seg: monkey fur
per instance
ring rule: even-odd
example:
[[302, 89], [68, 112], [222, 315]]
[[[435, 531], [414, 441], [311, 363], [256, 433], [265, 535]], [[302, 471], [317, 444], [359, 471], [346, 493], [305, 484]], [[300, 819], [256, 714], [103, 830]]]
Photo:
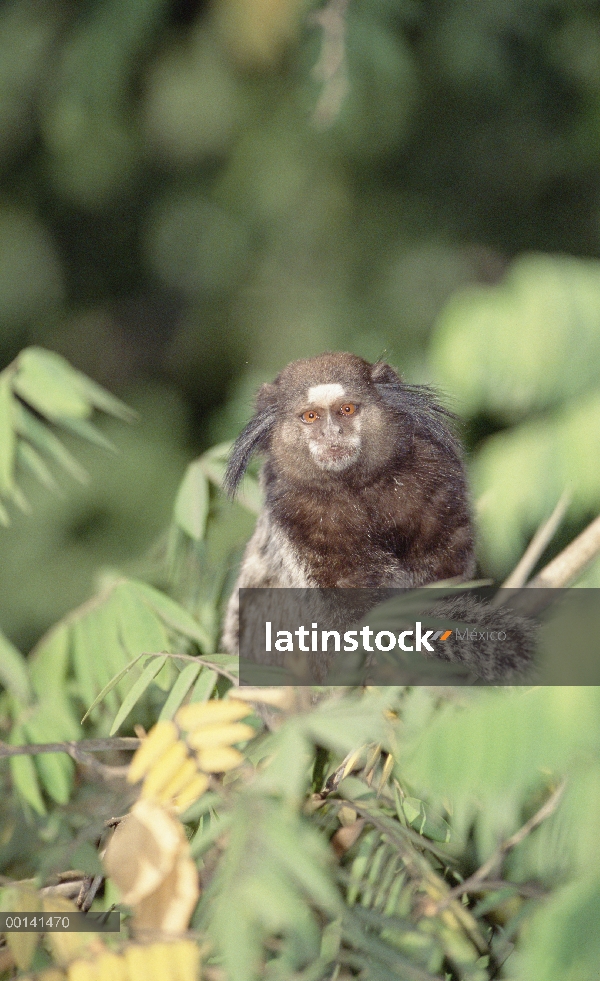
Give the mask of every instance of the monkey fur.
[[[271, 384], [264, 384], [259, 391], [254, 415], [233, 446], [225, 478], [225, 488], [233, 497], [254, 452], [266, 456], [261, 476], [265, 499], [253, 536], [248, 543], [225, 619], [223, 641], [226, 650], [238, 652], [238, 591], [240, 587], [338, 588], [419, 587], [449, 579], [467, 581], [475, 572], [473, 527], [460, 445], [448, 423], [453, 418], [428, 387], [407, 385], [386, 362], [370, 363], [350, 353], [328, 353], [290, 363]], [[479, 674], [489, 679], [496, 673], [488, 658]], [[444, 658], [474, 662], [447, 647]], [[502, 621], [502, 612], [497, 612], [495, 622]], [[464, 601], [459, 606], [464, 616]]]

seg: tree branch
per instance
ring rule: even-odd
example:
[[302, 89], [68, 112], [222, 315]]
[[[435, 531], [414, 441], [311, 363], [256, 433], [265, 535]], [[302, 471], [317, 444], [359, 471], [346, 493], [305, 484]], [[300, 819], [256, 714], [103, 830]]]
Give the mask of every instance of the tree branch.
[[[556, 810], [565, 788], [565, 781], [563, 780], [539, 809], [517, 832], [500, 844], [487, 861], [467, 879], [451, 889], [441, 901], [436, 904], [434, 911], [428, 910], [429, 915], [436, 915], [449, 905], [456, 898], [466, 893], [476, 891], [486, 884], [487, 877], [502, 861], [505, 855], [524, 840], [527, 836]], [[493, 882], [496, 887], [497, 882]]]
[[539, 527], [519, 562], [502, 585], [502, 588], [518, 588], [524, 586], [530, 573], [545, 550], [561, 523], [571, 501], [571, 493], [565, 490], [549, 518]]
[[63, 742], [12, 746], [0, 741], [0, 757], [13, 757], [19, 755], [36, 755], [40, 753], [50, 753], [63, 752], [68, 754], [77, 764], [86, 767], [103, 780], [124, 779], [129, 765], [113, 766], [102, 763], [93, 757], [93, 753], [107, 751], [135, 751], [140, 744], [140, 740], [134, 737], [113, 737], [115, 738], [83, 740], [79, 742]]
[[583, 570], [594, 558], [600, 554], [600, 515], [557, 556], [535, 577], [527, 584], [527, 588], [542, 588], [546, 587], [557, 588], [567, 586], [574, 581]]

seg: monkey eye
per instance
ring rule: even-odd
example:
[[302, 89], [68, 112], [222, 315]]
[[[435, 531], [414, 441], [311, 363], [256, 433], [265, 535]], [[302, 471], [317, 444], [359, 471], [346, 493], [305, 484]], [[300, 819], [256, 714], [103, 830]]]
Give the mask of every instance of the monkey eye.
[[302, 421], [306, 423], [310, 424], [316, 421], [319, 417], [318, 413], [312, 410], [306, 410], [301, 416]]
[[341, 414], [345, 416], [349, 416], [355, 413], [356, 409], [355, 404], [349, 403], [342, 406], [340, 410]]

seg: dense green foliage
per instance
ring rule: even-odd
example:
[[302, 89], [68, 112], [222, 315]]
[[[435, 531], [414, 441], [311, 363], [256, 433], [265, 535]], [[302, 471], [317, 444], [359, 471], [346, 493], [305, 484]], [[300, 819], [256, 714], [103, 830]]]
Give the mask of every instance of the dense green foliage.
[[[558, 972], [577, 981], [591, 977], [596, 966], [600, 870], [597, 859], [600, 713], [598, 688], [542, 688], [492, 691], [413, 688], [304, 690], [270, 689], [256, 697], [272, 703], [270, 731], [254, 720], [255, 735], [245, 746], [246, 765], [219, 782], [183, 815], [204, 889], [191, 921], [200, 945], [210, 944], [209, 970], [230, 981], [348, 978], [468, 979], [478, 981], [500, 976], [542, 981]], [[11, 745], [73, 741], [131, 731], [131, 725], [172, 718], [184, 701], [201, 702], [220, 696], [236, 681], [237, 659], [215, 652], [226, 574], [225, 525], [240, 532], [242, 511], [256, 510], [259, 491], [250, 477], [240, 504], [225, 503], [219, 488], [226, 448], [219, 446], [190, 465], [176, 496], [162, 569], [173, 596], [142, 581], [105, 573], [95, 595], [46, 632], [27, 659], [0, 634], [0, 730]], [[0, 874], [5, 885], [34, 876], [44, 883], [52, 873], [76, 867], [93, 876], [99, 869], [95, 845], [111, 815], [126, 809], [131, 797], [119, 780], [110, 787], [82, 756], [78, 769], [66, 751], [13, 756], [2, 768]], [[43, 453], [60, 445], [55, 423], [69, 427], [76, 418], [80, 437], [95, 439], [91, 405], [127, 416], [126, 408], [55, 355], [34, 348], [23, 352], [2, 376], [8, 406], [0, 445], [6, 495], [14, 498], [28, 454], [18, 453], [21, 441]], [[21, 967], [40, 971], [49, 962], [47, 952], [28, 943]], [[25, 401], [44, 414], [32, 431], [21, 427]], [[539, 818], [505, 843], [542, 806]], [[109, 884], [100, 909], [116, 898]], [[0, 904], [10, 902], [10, 890], [0, 891]], [[464, 881], [486, 862], [471, 884]], [[563, 801], [560, 782], [568, 775]]]
[[[565, 524], [547, 552], [557, 551], [598, 513], [600, 502], [600, 200], [600, 12], [591, 0], [333, 0], [322, 9], [301, 0], [7, 0], [0, 7], [0, 471], [0, 740], [15, 743], [51, 742], [123, 734], [172, 716], [181, 702], [223, 696], [236, 666], [217, 649], [221, 612], [259, 503], [256, 481], [247, 477], [239, 504], [226, 502], [219, 489], [229, 441], [247, 419], [255, 387], [292, 359], [336, 347], [394, 363], [410, 381], [438, 384], [462, 420], [477, 516], [481, 575], [502, 579], [566, 487], [572, 494]], [[598, 692], [592, 688], [456, 693], [424, 689], [330, 693], [315, 707], [285, 704], [282, 725], [244, 747], [250, 763], [184, 816], [205, 889], [192, 924], [215, 944], [213, 970], [224, 964], [232, 981], [262, 976], [285, 979], [492, 978], [586, 981], [597, 973], [600, 875], [597, 853], [600, 777]], [[130, 806], [122, 790], [61, 752], [0, 760], [0, 876], [20, 879], [75, 867], [94, 874], [103, 822]], [[496, 885], [439, 910], [436, 905], [538, 809], [566, 775], [569, 779], [558, 809], [496, 865]], [[336, 835], [364, 819], [347, 849]], [[598, 562], [577, 585], [600, 585]]]

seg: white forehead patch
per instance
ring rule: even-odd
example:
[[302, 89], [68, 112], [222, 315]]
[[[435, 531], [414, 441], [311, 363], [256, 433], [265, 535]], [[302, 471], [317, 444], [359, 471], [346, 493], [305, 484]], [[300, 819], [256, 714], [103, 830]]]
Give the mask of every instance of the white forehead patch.
[[341, 384], [337, 383], [330, 383], [328, 384], [322, 384], [314, 386], [308, 389], [307, 396], [308, 403], [311, 403], [326, 406], [331, 404], [345, 395], [345, 390]]

